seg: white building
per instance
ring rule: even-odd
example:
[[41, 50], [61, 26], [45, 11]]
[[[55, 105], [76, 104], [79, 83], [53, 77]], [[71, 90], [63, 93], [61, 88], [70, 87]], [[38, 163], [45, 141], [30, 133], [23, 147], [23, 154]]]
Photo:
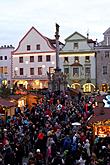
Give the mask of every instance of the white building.
[[77, 32], [75, 32], [67, 38], [65, 40], [65, 45], [60, 52], [60, 68], [63, 68], [63, 72], [67, 74], [68, 78], [69, 85], [74, 88], [83, 88], [83, 91], [86, 92], [94, 91], [96, 83], [96, 59], [95, 55], [94, 46], [95, 42], [92, 40], [85, 37], [79, 33]]
[[14, 49], [15, 48], [11, 45], [3, 45], [5, 46], [1, 46], [0, 49], [0, 86], [2, 83], [6, 85], [10, 85], [11, 83], [11, 53]]
[[33, 27], [32, 27], [21, 40], [17, 48], [12, 54], [12, 77], [13, 83], [15, 83], [19, 86], [31, 89], [47, 88], [48, 86], [48, 81], [47, 72], [53, 72], [55, 67], [56, 67], [56, 57], [55, 40], [52, 40], [44, 36], [40, 33]]

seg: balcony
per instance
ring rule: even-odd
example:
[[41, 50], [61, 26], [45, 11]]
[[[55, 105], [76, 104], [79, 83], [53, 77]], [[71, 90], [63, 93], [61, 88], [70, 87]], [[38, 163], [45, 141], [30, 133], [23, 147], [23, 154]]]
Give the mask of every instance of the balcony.
[[32, 80], [32, 79], [36, 80], [36, 79], [40, 80], [44, 80], [48, 79], [47, 75], [31, 75], [27, 76], [23, 75], [19, 75], [19, 76], [16, 75], [12, 77], [13, 80], [18, 79], [18, 80], [22, 79], [27, 80]]
[[79, 80], [84, 79], [84, 75], [70, 75], [70, 79], [72, 80], [76, 79], [74, 80]]

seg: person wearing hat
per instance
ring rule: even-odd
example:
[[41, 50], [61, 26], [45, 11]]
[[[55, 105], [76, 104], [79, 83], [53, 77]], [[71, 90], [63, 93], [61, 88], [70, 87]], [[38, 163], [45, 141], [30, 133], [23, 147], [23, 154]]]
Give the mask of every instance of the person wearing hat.
[[35, 154], [35, 158], [37, 165], [42, 165], [43, 161], [44, 161], [43, 154], [42, 154], [40, 149], [37, 149]]

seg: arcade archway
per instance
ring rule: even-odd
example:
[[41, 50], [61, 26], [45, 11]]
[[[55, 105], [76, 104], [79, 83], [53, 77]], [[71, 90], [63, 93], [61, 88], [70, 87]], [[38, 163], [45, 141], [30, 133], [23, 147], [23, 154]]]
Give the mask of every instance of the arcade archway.
[[87, 83], [83, 85], [83, 92], [94, 92], [95, 88], [95, 85], [91, 83]]
[[71, 86], [71, 88], [76, 89], [80, 89], [81, 87], [82, 86], [78, 83], [73, 83]]

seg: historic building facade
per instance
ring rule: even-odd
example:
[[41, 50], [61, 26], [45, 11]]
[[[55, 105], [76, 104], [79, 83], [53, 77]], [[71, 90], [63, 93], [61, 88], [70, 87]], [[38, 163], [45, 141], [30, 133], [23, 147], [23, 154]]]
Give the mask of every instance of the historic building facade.
[[95, 90], [96, 82], [96, 57], [94, 48], [95, 42], [94, 40], [88, 39], [89, 35], [86, 36], [88, 37], [85, 37], [79, 33], [77, 32], [75, 32], [67, 38], [65, 40], [65, 45], [60, 52], [60, 68], [63, 68], [63, 72], [68, 76], [68, 80], [69, 84], [72, 88], [79, 88], [83, 89], [84, 92], [90, 92]]
[[96, 74], [97, 80], [97, 88], [101, 91], [102, 91], [106, 92], [110, 87], [110, 28], [109, 28], [103, 33], [104, 37], [103, 41], [97, 44], [95, 48], [95, 49], [97, 53], [96, 54], [97, 58], [96, 62], [97, 60], [96, 64], [97, 66], [97, 76]]
[[14, 49], [15, 48], [11, 45], [3, 45], [5, 46], [1, 46], [0, 49], [0, 87], [2, 83], [3, 84], [9, 86], [10, 86], [11, 82], [11, 53]]
[[56, 67], [56, 51], [55, 44], [56, 46], [55, 40], [52, 40], [44, 36], [40, 33], [33, 27], [26, 33], [26, 34], [19, 43], [17, 49], [12, 52], [12, 80], [15, 85], [15, 82], [17, 86], [25, 87], [27, 90], [28, 88], [31, 89], [48, 88], [48, 79], [47, 72], [51, 73], [53, 72], [55, 67]]

